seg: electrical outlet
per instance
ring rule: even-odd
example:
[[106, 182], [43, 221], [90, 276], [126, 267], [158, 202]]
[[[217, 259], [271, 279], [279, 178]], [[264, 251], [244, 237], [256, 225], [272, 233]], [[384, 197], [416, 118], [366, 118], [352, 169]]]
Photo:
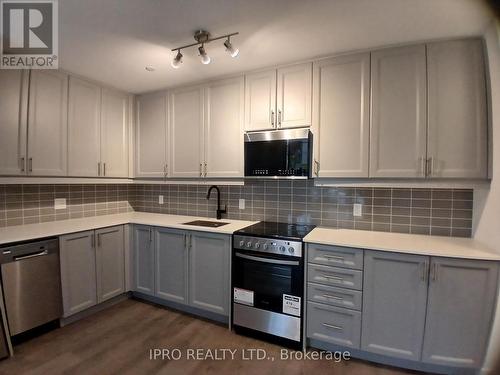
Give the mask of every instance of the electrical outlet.
[[244, 208], [245, 210], [245, 199], [239, 199], [239, 209], [243, 210]]
[[359, 217], [362, 216], [362, 204], [353, 204], [353, 216]]
[[66, 202], [66, 198], [58, 198], [54, 199], [54, 208], [55, 210], [66, 209], [67, 207]]
[[158, 203], [161, 205], [165, 204], [164, 203], [164, 197], [163, 195], [159, 195], [158, 198]]

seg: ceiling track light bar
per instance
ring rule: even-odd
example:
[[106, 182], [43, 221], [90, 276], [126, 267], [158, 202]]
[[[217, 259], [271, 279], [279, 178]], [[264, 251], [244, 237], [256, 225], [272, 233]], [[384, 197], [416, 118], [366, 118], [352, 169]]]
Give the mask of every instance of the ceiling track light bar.
[[197, 41], [197, 42], [172, 49], [171, 51], [179, 51], [179, 50], [199, 45], [207, 44], [213, 41], [219, 40], [232, 37], [231, 36], [239, 35], [239, 32], [232, 33], [217, 37], [211, 38], [209, 33], [203, 30], [201, 30], [196, 32], [194, 37]]

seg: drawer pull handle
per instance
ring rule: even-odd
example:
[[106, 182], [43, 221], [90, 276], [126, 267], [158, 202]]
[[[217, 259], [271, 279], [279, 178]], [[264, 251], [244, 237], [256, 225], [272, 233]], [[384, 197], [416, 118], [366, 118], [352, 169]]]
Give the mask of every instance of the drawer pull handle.
[[322, 325], [328, 328], [334, 329], [337, 330], [343, 330], [343, 328], [339, 326], [334, 325], [326, 323], [322, 323]]
[[340, 260], [344, 260], [344, 257], [331, 255], [323, 255], [325, 258], [330, 259]]
[[343, 278], [342, 277], [334, 276], [325, 275], [323, 274], [322, 276], [327, 279], [331, 279], [341, 281], [343, 281]]
[[334, 296], [326, 294], [323, 294], [322, 296], [329, 299], [342, 300], [344, 299], [341, 297]]

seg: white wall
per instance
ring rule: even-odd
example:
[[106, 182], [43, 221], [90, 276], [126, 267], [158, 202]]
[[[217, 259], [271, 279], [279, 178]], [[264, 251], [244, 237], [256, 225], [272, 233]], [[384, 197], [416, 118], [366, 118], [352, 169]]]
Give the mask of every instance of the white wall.
[[[500, 253], [500, 21], [493, 21], [487, 29], [485, 35], [490, 73], [491, 91], [491, 110], [490, 115], [491, 123], [490, 136], [492, 148], [492, 168], [491, 172], [492, 179], [489, 189], [479, 189], [474, 191], [474, 215], [475, 227], [474, 238], [485, 243]], [[493, 367], [500, 365], [494, 363], [500, 360], [500, 295], [499, 297], [496, 312], [495, 321], [491, 337], [487, 356], [483, 369], [485, 373], [494, 373]]]

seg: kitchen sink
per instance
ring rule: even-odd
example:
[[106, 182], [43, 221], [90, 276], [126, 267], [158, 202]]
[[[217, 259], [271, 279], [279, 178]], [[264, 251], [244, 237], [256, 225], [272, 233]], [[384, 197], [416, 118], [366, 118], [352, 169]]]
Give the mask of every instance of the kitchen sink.
[[188, 225], [199, 226], [216, 228], [219, 227], [229, 224], [229, 223], [226, 222], [212, 221], [196, 220], [194, 221], [183, 223], [183, 225]]

